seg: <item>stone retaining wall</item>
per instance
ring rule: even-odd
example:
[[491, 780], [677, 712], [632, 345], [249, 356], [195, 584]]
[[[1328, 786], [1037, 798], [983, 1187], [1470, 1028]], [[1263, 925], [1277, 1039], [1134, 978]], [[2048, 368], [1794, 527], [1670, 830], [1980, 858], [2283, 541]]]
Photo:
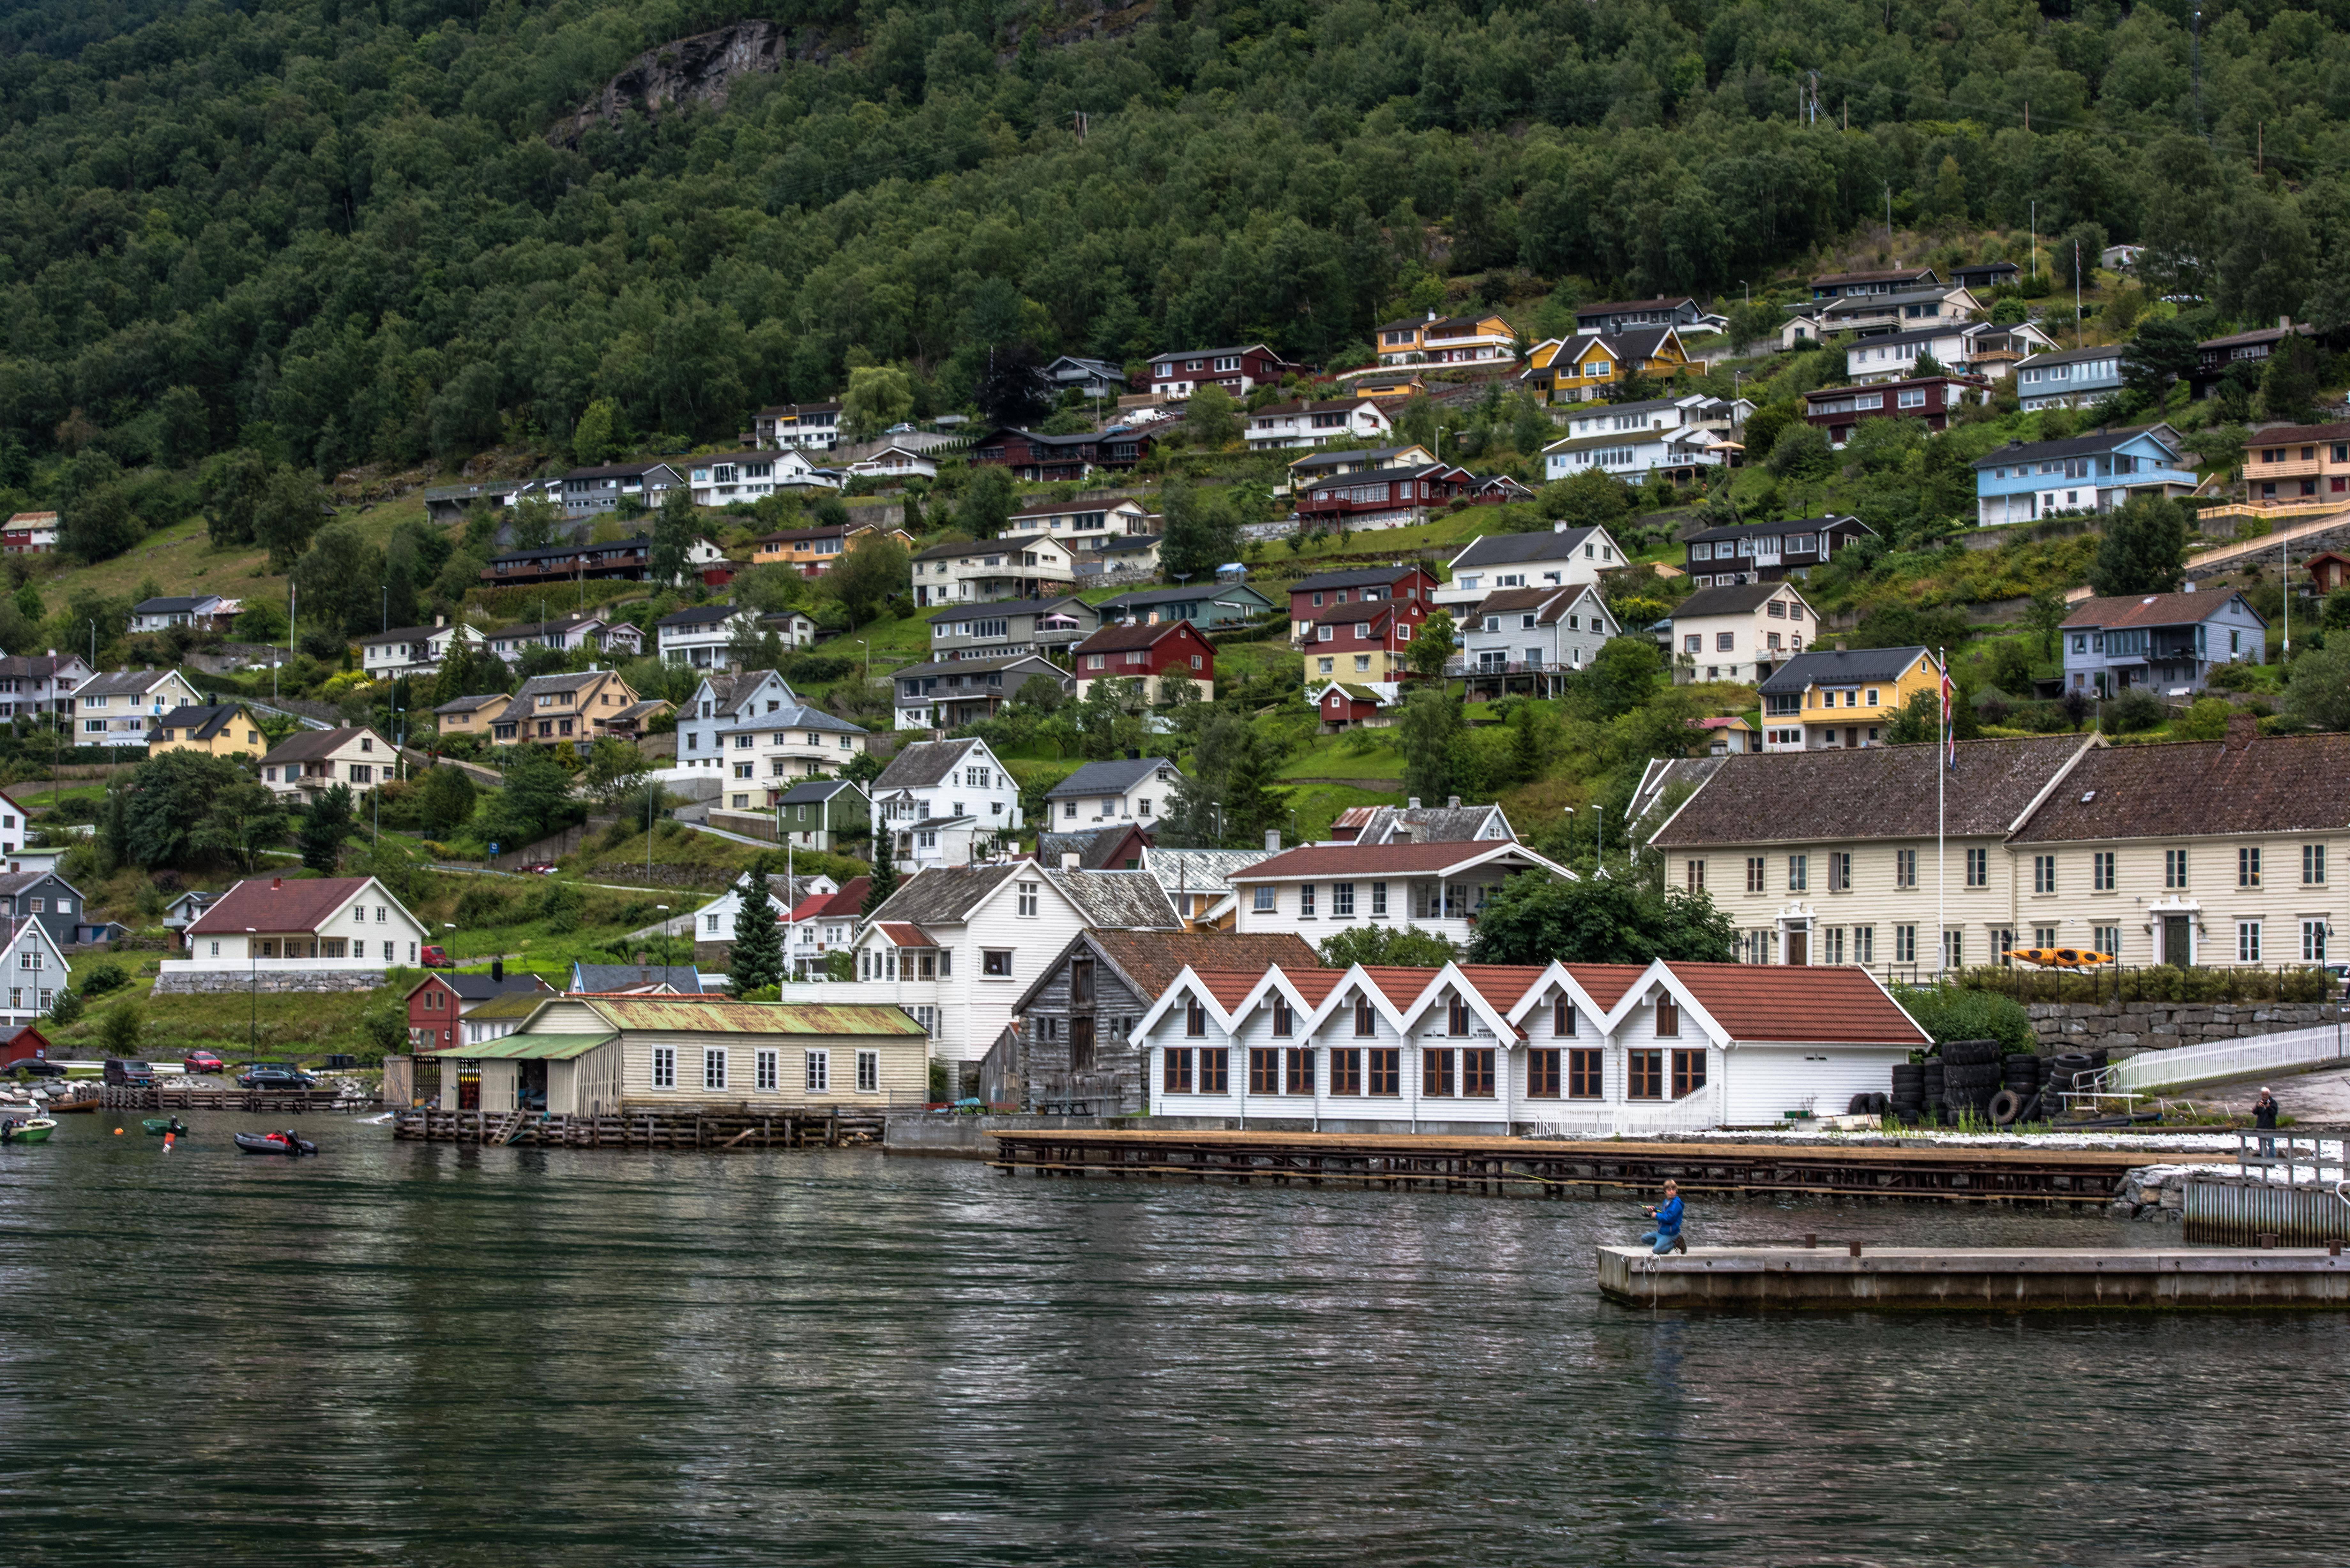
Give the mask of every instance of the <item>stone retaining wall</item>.
[[2337, 1012], [2333, 1004], [2308, 1002], [2109, 1002], [2099, 1003], [2028, 1003], [2024, 1005], [2043, 1048], [2084, 1049], [2104, 1046], [2118, 1052], [2165, 1049], [2334, 1023]]
[[317, 993], [374, 991], [385, 983], [384, 971], [321, 970], [314, 971], [264, 973], [227, 971], [159, 975], [152, 988], [153, 995], [239, 993], [251, 990], [265, 993]]

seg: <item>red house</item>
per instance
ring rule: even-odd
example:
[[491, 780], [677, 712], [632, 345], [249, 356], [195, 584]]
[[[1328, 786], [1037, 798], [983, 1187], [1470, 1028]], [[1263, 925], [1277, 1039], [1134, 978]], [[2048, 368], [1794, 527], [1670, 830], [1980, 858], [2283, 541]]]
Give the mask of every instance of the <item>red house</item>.
[[1360, 528], [1405, 526], [1427, 521], [1432, 513], [1447, 505], [1455, 496], [1466, 496], [1475, 486], [1475, 477], [1454, 465], [1437, 463], [1342, 474], [1315, 482], [1296, 499], [1295, 509], [1302, 524]]
[[1989, 400], [1988, 380], [1980, 377], [1936, 376], [1857, 387], [1848, 386], [1805, 392], [1805, 422], [1827, 431], [1833, 447], [1842, 448], [1850, 439], [1858, 421], [1893, 417], [1922, 419], [1933, 432], [1947, 431], [1950, 412], [1970, 401]]
[[1147, 701], [1161, 701], [1164, 684], [1170, 678], [1198, 682], [1203, 701], [1213, 698], [1214, 648], [1190, 620], [1171, 619], [1153, 623], [1106, 625], [1073, 649], [1079, 700], [1086, 698], [1094, 681], [1111, 679], [1140, 679]]
[[1017, 479], [1037, 483], [1080, 482], [1096, 469], [1131, 469], [1150, 451], [1154, 439], [1150, 434], [1120, 424], [1103, 431], [1052, 436], [1008, 427], [986, 431], [972, 444], [970, 462], [1008, 467]]
[[1331, 607], [1317, 613], [1299, 631], [1298, 645], [1305, 654], [1304, 680], [1310, 691], [1332, 680], [1367, 685], [1393, 685], [1407, 678], [1409, 645], [1429, 607], [1425, 598]]
[[407, 998], [410, 1035], [417, 1050], [435, 1050], [460, 1044], [459, 1020], [484, 1002], [515, 992], [553, 992], [541, 977], [529, 973], [504, 975], [502, 964], [494, 964], [491, 974], [434, 971], [412, 989]]
[[1154, 357], [1148, 369], [1150, 392], [1165, 397], [1186, 400], [1199, 386], [1220, 385], [1237, 400], [1256, 386], [1278, 384], [1284, 374], [1305, 368], [1284, 360], [1263, 344], [1190, 349]]
[[1291, 615], [1295, 635], [1300, 635], [1322, 609], [1339, 605], [1391, 600], [1427, 600], [1440, 585], [1433, 574], [1417, 564], [1399, 564], [1388, 566], [1325, 573], [1300, 579], [1291, 588]]
[[2330, 593], [2350, 585], [2350, 557], [2328, 550], [2310, 556], [2304, 564], [2318, 592]]
[[12, 1069], [16, 1064], [26, 1061], [48, 1059], [52, 1053], [51, 1044], [35, 1025], [26, 1024], [4, 1043], [0, 1043], [0, 1071]]
[[1372, 687], [1357, 683], [1333, 681], [1312, 695], [1324, 732], [1334, 732], [1351, 727], [1385, 727], [1394, 722], [1390, 701]]

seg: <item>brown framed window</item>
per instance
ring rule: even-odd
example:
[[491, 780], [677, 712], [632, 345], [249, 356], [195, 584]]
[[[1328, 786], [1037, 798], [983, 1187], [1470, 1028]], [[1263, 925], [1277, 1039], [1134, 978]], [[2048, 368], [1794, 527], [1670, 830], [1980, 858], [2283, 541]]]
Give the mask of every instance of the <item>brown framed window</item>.
[[1315, 1052], [1310, 1048], [1287, 1048], [1284, 1053], [1286, 1058], [1286, 1093], [1297, 1096], [1311, 1096], [1315, 1089]]
[[1363, 1065], [1361, 1050], [1355, 1048], [1334, 1048], [1331, 1053], [1330, 1093], [1334, 1096], [1357, 1096], [1363, 1093]]
[[1665, 1038], [1678, 1037], [1680, 1032], [1680, 1017], [1677, 1000], [1668, 996], [1659, 998], [1655, 1006], [1655, 1032], [1658, 1036]]
[[1186, 1002], [1186, 1035], [1191, 1037], [1203, 1037], [1207, 1032], [1207, 1015], [1204, 1006], [1195, 998]]
[[1455, 1050], [1448, 1048], [1423, 1049], [1420, 1055], [1422, 1070], [1421, 1094], [1428, 1097], [1447, 1097], [1455, 1094]]
[[1231, 1053], [1226, 1049], [1202, 1048], [1199, 1051], [1199, 1092], [1210, 1095], [1222, 1095], [1229, 1092], [1229, 1070]]
[[1169, 1093], [1189, 1093], [1192, 1091], [1194, 1050], [1187, 1047], [1170, 1047], [1163, 1051], [1163, 1091]]
[[1564, 996], [1554, 1001], [1554, 1035], [1559, 1038], [1571, 1038], [1578, 1032], [1575, 1005], [1572, 1001]]
[[1672, 1053], [1672, 1082], [1671, 1097], [1678, 1100], [1704, 1087], [1707, 1080], [1707, 1052], [1702, 1049], [1674, 1049]]
[[1469, 1047], [1461, 1052], [1461, 1093], [1463, 1097], [1493, 1097], [1495, 1094], [1495, 1049], [1488, 1047]]
[[1354, 1033], [1357, 1037], [1370, 1037], [1375, 1035], [1376, 1031], [1373, 1010], [1367, 998], [1359, 998], [1356, 1001], [1354, 1012]]
[[1632, 1049], [1627, 1053], [1627, 1098], [1659, 1100], [1664, 1097], [1664, 1051], [1657, 1048]]
[[1527, 1094], [1530, 1098], [1558, 1098], [1561, 1094], [1562, 1051], [1557, 1048], [1531, 1048], [1528, 1054]]
[[1272, 1033], [1276, 1037], [1289, 1037], [1295, 1033], [1293, 1009], [1285, 997], [1276, 995], [1274, 1000], [1272, 1012]]
[[1280, 1091], [1280, 1052], [1278, 1048], [1253, 1047], [1249, 1050], [1249, 1092], [1253, 1095], [1277, 1095]]
[[1367, 1094], [1374, 1096], [1399, 1096], [1400, 1093], [1400, 1048], [1391, 1046], [1368, 1048], [1365, 1054], [1367, 1058]]
[[1448, 1033], [1456, 1037], [1466, 1036], [1471, 1031], [1470, 1010], [1464, 999], [1454, 997], [1448, 1001]]
[[1567, 1051], [1567, 1093], [1569, 1098], [1596, 1099], [1602, 1097], [1602, 1052], [1596, 1048], [1579, 1048]]

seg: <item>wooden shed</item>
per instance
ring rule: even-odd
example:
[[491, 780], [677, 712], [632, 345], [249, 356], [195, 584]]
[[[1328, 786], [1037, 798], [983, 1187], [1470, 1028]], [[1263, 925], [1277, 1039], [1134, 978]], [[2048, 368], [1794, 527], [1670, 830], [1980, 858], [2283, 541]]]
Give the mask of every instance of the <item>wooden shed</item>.
[[521, 1109], [561, 1116], [607, 1116], [632, 1109], [690, 1109], [697, 1105], [873, 1109], [921, 1104], [928, 1092], [928, 1037], [921, 1024], [898, 1006], [738, 1002], [680, 996], [551, 996], [531, 1012], [517, 1033], [421, 1055], [419, 1092], [435, 1096], [424, 1063], [438, 1065], [440, 1108], [501, 1113]]

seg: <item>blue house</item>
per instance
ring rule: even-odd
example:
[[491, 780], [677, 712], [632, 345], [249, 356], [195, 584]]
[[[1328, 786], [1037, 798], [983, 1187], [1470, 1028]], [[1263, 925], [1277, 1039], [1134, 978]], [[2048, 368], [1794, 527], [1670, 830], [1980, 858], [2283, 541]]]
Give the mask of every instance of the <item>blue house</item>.
[[2115, 510], [2134, 495], [2188, 495], [2198, 483], [2193, 472], [2183, 467], [2166, 426], [2096, 431], [2066, 440], [2029, 443], [2012, 442], [1974, 461], [1980, 526], [2038, 520], [2054, 514]]
[[2085, 408], [2119, 392], [2123, 387], [2118, 347], [2107, 347], [2037, 354], [2022, 360], [2014, 369], [2021, 409], [2026, 412], [2051, 408]]
[[2182, 696], [2203, 691], [2211, 667], [2228, 662], [2264, 662], [2266, 622], [2238, 592], [2199, 593], [2191, 590], [2176, 593], [2089, 598], [2073, 607], [2061, 628], [2065, 687], [2090, 695], [2112, 695], [2127, 687], [2143, 687], [2165, 695]]

